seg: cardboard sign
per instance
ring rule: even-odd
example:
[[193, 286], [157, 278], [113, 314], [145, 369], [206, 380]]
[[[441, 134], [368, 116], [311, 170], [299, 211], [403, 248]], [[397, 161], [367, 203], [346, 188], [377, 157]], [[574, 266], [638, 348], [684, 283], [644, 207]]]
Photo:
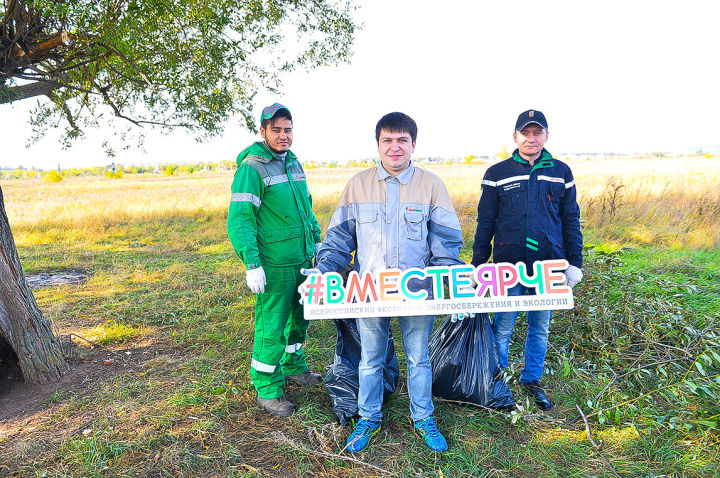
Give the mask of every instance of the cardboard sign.
[[[564, 284], [565, 276], [562, 272], [570, 264], [565, 260], [535, 261], [530, 271], [521, 261], [515, 264], [508, 263], [484, 264], [474, 267], [470, 265], [434, 266], [422, 269], [413, 268], [402, 271], [395, 269], [381, 269], [373, 273], [352, 271], [345, 282], [337, 272], [310, 275], [299, 288], [306, 320], [429, 315], [439, 315], [463, 312], [486, 312], [573, 309], [574, 305], [572, 289]], [[518, 283], [534, 290], [536, 295], [508, 296], [507, 291]]]

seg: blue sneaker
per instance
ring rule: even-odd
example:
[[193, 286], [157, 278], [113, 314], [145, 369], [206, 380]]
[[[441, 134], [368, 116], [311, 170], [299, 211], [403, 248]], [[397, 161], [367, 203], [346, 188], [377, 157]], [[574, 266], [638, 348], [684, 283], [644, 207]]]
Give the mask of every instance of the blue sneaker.
[[353, 453], [362, 451], [366, 448], [370, 440], [380, 429], [380, 422], [371, 420], [366, 418], [360, 418], [353, 431], [348, 438], [347, 441], [346, 449]]
[[434, 418], [431, 416], [421, 420], [417, 420], [414, 422], [415, 430], [424, 440], [426, 444], [431, 450], [440, 452], [448, 449], [446, 440], [437, 428]]

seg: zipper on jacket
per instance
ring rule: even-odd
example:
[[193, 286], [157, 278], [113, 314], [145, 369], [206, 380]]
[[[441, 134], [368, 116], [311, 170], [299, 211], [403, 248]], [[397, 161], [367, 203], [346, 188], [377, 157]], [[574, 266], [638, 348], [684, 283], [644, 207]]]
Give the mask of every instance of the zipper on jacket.
[[[312, 257], [313, 255], [309, 249], [308, 238], [309, 227], [309, 223], [306, 212], [302, 206], [301, 202], [298, 199], [298, 191], [292, 176], [292, 172], [290, 170], [290, 164], [285, 160], [286, 172], [291, 188], [296, 205], [300, 213], [303, 225], [303, 233], [305, 245], [305, 251], [306, 255], [308, 254]], [[312, 237], [312, 234], [309, 235]]]

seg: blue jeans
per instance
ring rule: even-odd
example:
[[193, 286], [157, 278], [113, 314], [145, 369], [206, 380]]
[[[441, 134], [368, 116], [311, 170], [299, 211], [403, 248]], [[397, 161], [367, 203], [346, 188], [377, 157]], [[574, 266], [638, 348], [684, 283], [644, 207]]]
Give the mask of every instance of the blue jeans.
[[[434, 325], [434, 316], [415, 316], [411, 317], [399, 317], [403, 346], [405, 351], [407, 370], [407, 383], [410, 402], [411, 420], [419, 420], [431, 416], [434, 410], [431, 397], [432, 383], [432, 372], [428, 349], [428, 341]], [[379, 421], [382, 417], [383, 387], [383, 369], [388, 343], [388, 334], [390, 326], [390, 318], [360, 318], [356, 321], [361, 343], [361, 359], [359, 365], [359, 390], [358, 401], [359, 413], [361, 417]]]
[[[524, 354], [525, 364], [520, 376], [520, 383], [537, 382], [541, 377], [544, 367], [544, 363], [548, 342], [550, 318], [552, 311], [548, 310], [541, 311], [527, 311], [527, 317], [528, 323]], [[494, 312], [492, 327], [498, 352], [500, 367], [504, 368], [508, 366], [508, 350], [515, 322], [520, 312]], [[528, 294], [530, 289], [519, 284], [508, 290], [508, 296], [518, 296]]]

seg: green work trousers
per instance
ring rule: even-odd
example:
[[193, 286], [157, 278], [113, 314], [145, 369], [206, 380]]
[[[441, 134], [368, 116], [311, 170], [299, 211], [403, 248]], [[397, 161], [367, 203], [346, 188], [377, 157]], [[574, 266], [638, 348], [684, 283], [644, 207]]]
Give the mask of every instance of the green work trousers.
[[300, 296], [297, 289], [304, 281], [305, 277], [299, 273], [301, 267], [308, 268], [312, 266], [309, 261], [304, 264], [293, 266], [263, 266], [267, 281], [264, 293], [256, 295], [255, 318], [255, 333], [251, 369], [251, 379], [259, 397], [267, 399], [280, 397], [284, 394], [285, 376], [300, 374], [308, 370], [302, 346], [305, 340], [308, 324], [303, 315], [303, 307], [300, 303]]

